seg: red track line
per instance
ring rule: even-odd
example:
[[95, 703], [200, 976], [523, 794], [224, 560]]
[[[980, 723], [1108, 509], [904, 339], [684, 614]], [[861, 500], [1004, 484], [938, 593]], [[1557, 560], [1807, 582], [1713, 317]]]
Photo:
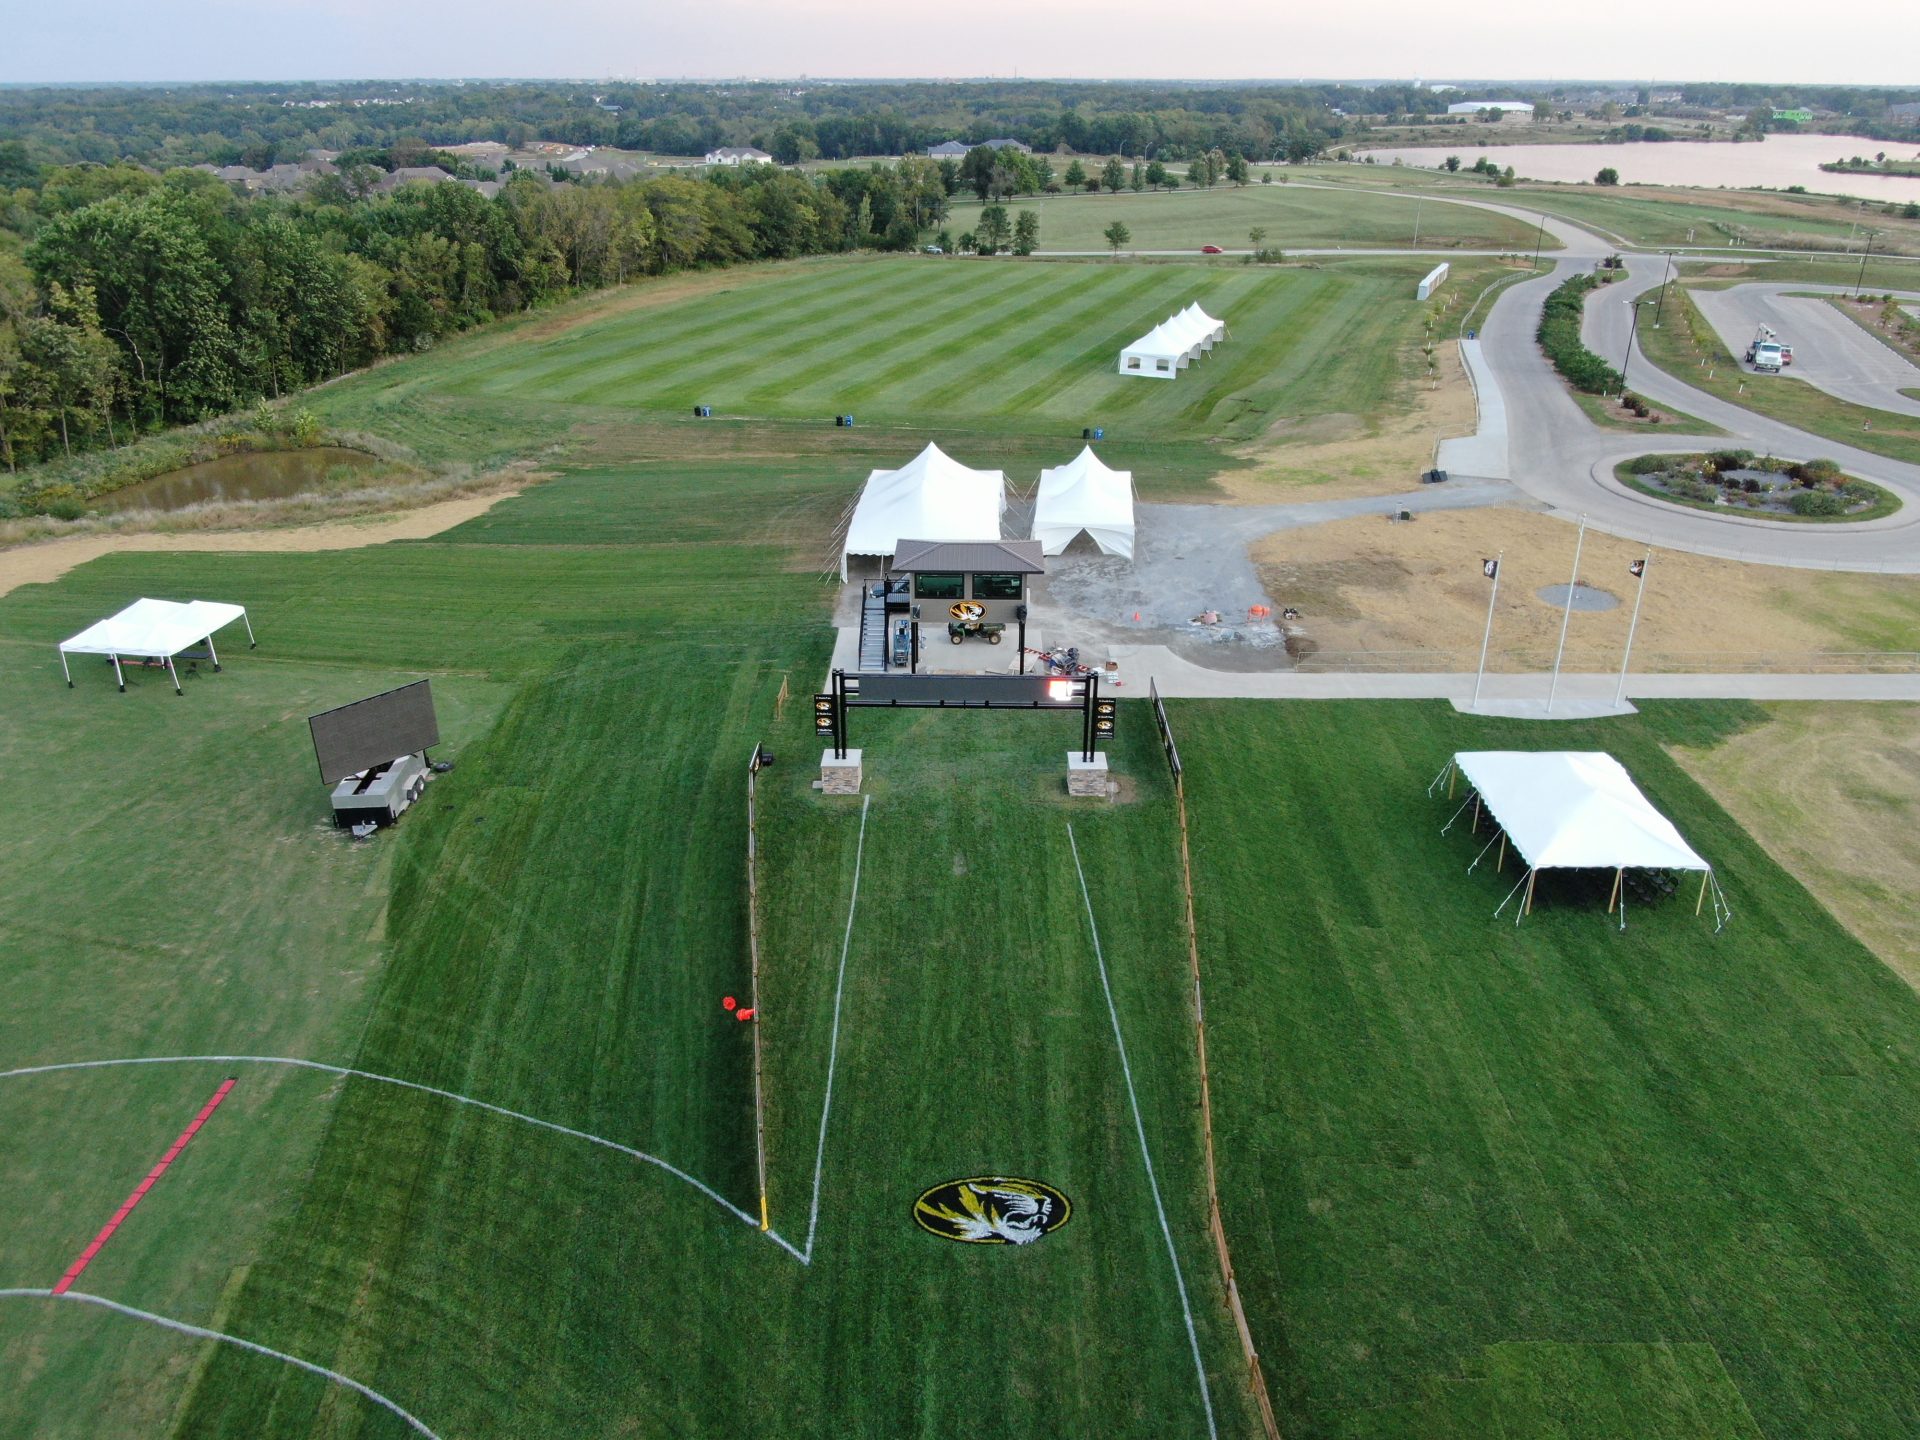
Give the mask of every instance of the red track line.
[[230, 1078], [222, 1082], [211, 1098], [154, 1167], [132, 1192], [113, 1216], [75, 1260], [51, 1291], [52, 1296], [61, 1296], [73, 1285], [121, 1224], [146, 1195], [234, 1087], [235, 1080]]

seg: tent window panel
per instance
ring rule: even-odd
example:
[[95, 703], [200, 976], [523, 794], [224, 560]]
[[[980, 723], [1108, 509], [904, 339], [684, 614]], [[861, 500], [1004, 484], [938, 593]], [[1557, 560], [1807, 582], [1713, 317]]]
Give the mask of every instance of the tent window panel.
[[1127, 356], [1126, 367], [1130, 370], [1138, 370], [1142, 367], [1139, 357]]
[[1170, 369], [1169, 361], [1165, 359], [1160, 359], [1156, 361], [1156, 370], [1164, 372]]
[[1004, 600], [1021, 598], [1023, 591], [1023, 576], [1019, 574], [987, 573], [975, 573], [972, 578], [972, 594], [974, 599], [987, 599]]
[[964, 598], [964, 577], [961, 573], [926, 572], [914, 574], [914, 594], [916, 598], [955, 600]]

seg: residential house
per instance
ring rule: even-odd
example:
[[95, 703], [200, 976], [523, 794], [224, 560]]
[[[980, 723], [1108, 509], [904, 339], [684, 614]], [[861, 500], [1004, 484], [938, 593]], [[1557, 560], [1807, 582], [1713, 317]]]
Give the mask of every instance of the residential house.
[[732, 166], [751, 164], [771, 163], [773, 158], [768, 152], [752, 147], [722, 147], [706, 153], [705, 163], [709, 165]]

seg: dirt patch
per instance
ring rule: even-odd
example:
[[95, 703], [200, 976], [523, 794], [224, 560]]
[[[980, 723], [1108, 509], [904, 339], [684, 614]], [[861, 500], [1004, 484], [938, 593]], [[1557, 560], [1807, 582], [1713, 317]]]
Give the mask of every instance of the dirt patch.
[[517, 494], [535, 479], [527, 475], [508, 487], [483, 494], [462, 496], [411, 510], [293, 528], [248, 531], [108, 534], [59, 539], [0, 552], [0, 597], [22, 584], [51, 583], [79, 565], [109, 553], [154, 551], [299, 553], [354, 548], [392, 541], [426, 539], [486, 513], [496, 503]]
[[1770, 704], [1771, 722], [1741, 733], [1708, 750], [1673, 749], [1674, 756], [1755, 839], [1908, 984], [1920, 987], [1920, 912], [1911, 901], [1920, 890], [1920, 727], [1914, 705], [1858, 704]]
[[[1576, 534], [1574, 525], [1543, 513], [1497, 508], [1427, 513], [1401, 524], [1370, 516], [1275, 533], [1250, 549], [1264, 587], [1276, 605], [1297, 607], [1301, 617], [1288, 623], [1290, 651], [1328, 664], [1369, 651], [1367, 664], [1388, 669], [1472, 669], [1477, 660], [1490, 593], [1480, 562], [1505, 552], [1488, 668], [1499, 670], [1535, 669], [1557, 644], [1563, 611], [1535, 593], [1569, 581]], [[1920, 582], [1910, 577], [1838, 575], [1762, 566], [1677, 552], [1655, 551], [1635, 648], [1635, 669], [1708, 669], [1781, 668], [1806, 652], [1874, 648], [1861, 637], [1878, 629], [1899, 630], [1920, 598]], [[1608, 612], [1574, 612], [1567, 638], [1569, 668], [1607, 670], [1619, 665], [1637, 586], [1627, 567], [1645, 552], [1644, 545], [1588, 530], [1581, 562], [1581, 582], [1619, 595], [1624, 603]]]
[[1342, 414], [1319, 416], [1294, 426], [1278, 428], [1238, 453], [1255, 461], [1253, 468], [1225, 473], [1218, 479], [1230, 503], [1271, 503], [1276, 501], [1327, 500], [1402, 493], [1416, 486], [1420, 473], [1431, 466], [1439, 439], [1473, 433], [1477, 424], [1477, 406], [1454, 341], [1436, 348], [1437, 382], [1416, 381], [1411, 406], [1407, 413], [1376, 419], [1370, 426], [1364, 417]]

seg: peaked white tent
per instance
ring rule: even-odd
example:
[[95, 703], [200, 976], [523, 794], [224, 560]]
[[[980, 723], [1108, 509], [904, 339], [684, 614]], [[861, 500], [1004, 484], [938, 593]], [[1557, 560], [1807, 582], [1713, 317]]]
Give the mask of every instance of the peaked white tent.
[[1647, 799], [1618, 760], [1603, 752], [1457, 752], [1434, 785], [1446, 779], [1450, 794], [1455, 771], [1471, 784], [1476, 826], [1483, 806], [1495, 821], [1501, 853], [1510, 842], [1527, 868], [1511, 896], [1524, 886], [1526, 893], [1516, 920], [1530, 910], [1535, 879], [1540, 869], [1611, 869], [1616, 872], [1609, 912], [1621, 899], [1622, 877], [1627, 867], [1700, 872], [1703, 880], [1696, 912], [1711, 889], [1717, 922], [1723, 924], [1728, 912], [1709, 865]]
[[1100, 460], [1089, 446], [1066, 465], [1041, 470], [1031, 536], [1042, 543], [1044, 555], [1060, 555], [1078, 534], [1084, 530], [1104, 554], [1133, 558], [1135, 539], [1134, 499], [1131, 472], [1113, 470]]
[[1119, 364], [1120, 374], [1170, 379], [1194, 360], [1208, 352], [1226, 333], [1225, 323], [1210, 316], [1195, 302], [1165, 320], [1144, 336], [1122, 349]]
[[931, 443], [908, 464], [896, 470], [874, 470], [870, 474], [849, 523], [843, 547], [841, 575], [845, 580], [849, 556], [892, 557], [901, 538], [947, 541], [998, 540], [1006, 504], [1004, 471], [977, 470], [961, 465]]
[[182, 693], [173, 658], [196, 645], [205, 644], [217, 672], [221, 666], [212, 641], [213, 633], [237, 620], [245, 624], [251, 649], [256, 643], [244, 606], [200, 600], [181, 602], [142, 598], [114, 615], [101, 620], [58, 645], [69, 689], [74, 686], [67, 658], [72, 653], [105, 655], [112, 659], [120, 692], [126, 689], [121, 663], [123, 656], [165, 663], [177, 694]]

